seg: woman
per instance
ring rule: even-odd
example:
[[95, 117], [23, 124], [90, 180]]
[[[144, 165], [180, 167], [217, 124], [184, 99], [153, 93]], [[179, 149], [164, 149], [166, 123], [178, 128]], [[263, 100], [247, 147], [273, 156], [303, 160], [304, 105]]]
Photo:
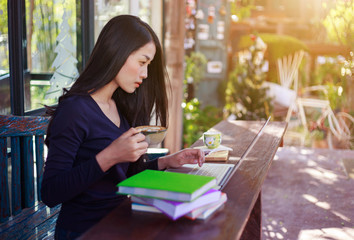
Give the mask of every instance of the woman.
[[167, 127], [167, 100], [165, 80], [166, 73], [163, 63], [162, 50], [156, 35], [148, 25], [136, 17], [128, 15], [121, 15], [110, 20], [103, 29], [99, 37], [84, 71], [69, 90], [60, 97], [58, 107], [49, 111], [52, 116], [48, 129], [46, 143], [48, 147], [48, 155], [45, 167], [41, 191], [43, 202], [51, 207], [61, 203], [62, 207], [57, 222], [55, 235], [56, 239], [67, 238], [76, 238], [93, 225], [125, 199], [125, 196], [117, 195], [117, 183], [134, 174], [145, 169], [157, 169], [162, 170], [169, 167], [179, 167], [186, 163], [197, 163], [201, 165], [204, 161], [204, 154], [200, 150], [188, 149], [154, 160], [145, 162], [143, 158], [147, 150], [148, 144], [144, 141], [146, 137], [133, 127], [150, 124], [153, 109], [157, 118], [155, 123]]

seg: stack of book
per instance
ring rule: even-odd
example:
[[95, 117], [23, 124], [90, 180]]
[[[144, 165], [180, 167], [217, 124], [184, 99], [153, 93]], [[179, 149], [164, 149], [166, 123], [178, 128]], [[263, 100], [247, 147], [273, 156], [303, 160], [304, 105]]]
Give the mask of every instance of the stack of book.
[[168, 172], [153, 170], [145, 170], [123, 181], [118, 184], [118, 193], [131, 195], [132, 205], [132, 210], [163, 213], [172, 219], [175, 220], [183, 216], [193, 219], [206, 219], [213, 213], [224, 205], [227, 199], [226, 194], [213, 188], [216, 187], [216, 179], [213, 177], [186, 174], [182, 173]]

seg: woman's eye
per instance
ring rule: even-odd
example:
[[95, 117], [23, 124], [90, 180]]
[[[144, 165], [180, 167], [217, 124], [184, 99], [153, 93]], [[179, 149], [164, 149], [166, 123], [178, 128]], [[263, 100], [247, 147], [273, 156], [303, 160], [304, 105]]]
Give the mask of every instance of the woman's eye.
[[140, 62], [140, 65], [142, 66], [147, 62]]

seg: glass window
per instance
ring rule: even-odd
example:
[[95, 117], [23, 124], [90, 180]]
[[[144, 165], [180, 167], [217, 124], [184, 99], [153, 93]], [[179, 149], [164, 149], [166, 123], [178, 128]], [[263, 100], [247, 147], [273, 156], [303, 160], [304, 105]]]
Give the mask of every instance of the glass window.
[[162, 24], [162, 1], [140, 0], [139, 1], [133, 0], [95, 0], [95, 30], [94, 28], [95, 36], [95, 41], [97, 38], [104, 25], [112, 18], [119, 15], [126, 14], [130, 14], [138, 16], [144, 21], [148, 23], [154, 30], [157, 34], [161, 40]]
[[8, 72], [9, 74], [9, 59], [8, 36], [8, 23], [7, 4], [7, 0], [0, 1], [0, 113], [5, 115], [11, 113], [10, 90], [9, 77]]
[[112, 18], [116, 16], [129, 13], [129, 0], [95, 0], [95, 22], [95, 26], [94, 30], [95, 34], [95, 42], [97, 39], [99, 34], [106, 23]]
[[139, 3], [138, 16], [141, 17], [142, 20], [150, 24], [151, 26], [151, 0], [140, 0]]
[[[54, 0], [50, 1], [32, 0], [26, 0], [26, 17], [27, 51], [27, 67], [30, 73], [30, 90], [25, 90], [25, 95], [30, 95], [25, 97], [26, 101], [30, 101], [30, 104], [25, 102], [26, 110], [41, 108], [45, 104], [52, 104], [56, 102], [58, 98], [62, 93], [62, 88], [70, 86], [76, 79], [78, 75], [77, 64], [77, 46], [76, 9], [76, 0], [70, 0], [62, 1]], [[27, 82], [25, 79], [25, 84], [29, 84]]]
[[9, 58], [8, 39], [8, 27], [7, 6], [7, 1], [0, 1], [0, 76], [2, 76], [8, 73], [9, 73]]

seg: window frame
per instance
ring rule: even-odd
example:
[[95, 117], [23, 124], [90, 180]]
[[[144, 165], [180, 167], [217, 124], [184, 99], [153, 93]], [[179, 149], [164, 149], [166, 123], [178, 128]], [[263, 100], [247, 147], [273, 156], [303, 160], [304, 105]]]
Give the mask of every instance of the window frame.
[[[9, 78], [10, 85], [11, 115], [25, 116], [30, 115], [40, 115], [46, 112], [44, 108], [25, 111], [25, 81], [29, 78], [28, 82], [32, 79], [49, 81], [53, 74], [39, 73], [31, 74], [27, 67], [27, 55], [26, 22], [26, 17], [25, 0], [13, 1], [9, 0], [7, 4], [8, 10], [8, 25], [9, 47], [9, 73], [1, 77], [5, 79]], [[77, 53], [80, 60], [77, 66], [80, 72], [82, 71], [94, 46], [94, 31], [93, 27], [94, 15], [94, 5], [93, 1], [76, 0], [76, 9], [77, 19], [82, 20], [77, 22]]]
[[25, 56], [26, 52], [25, 51], [26, 49], [23, 43], [24, 43], [26, 34], [25, 21], [25, 0], [19, 1], [8, 1], [8, 26], [9, 60], [10, 88], [11, 110], [11, 114], [16, 115], [24, 115], [24, 73], [26, 61]]

